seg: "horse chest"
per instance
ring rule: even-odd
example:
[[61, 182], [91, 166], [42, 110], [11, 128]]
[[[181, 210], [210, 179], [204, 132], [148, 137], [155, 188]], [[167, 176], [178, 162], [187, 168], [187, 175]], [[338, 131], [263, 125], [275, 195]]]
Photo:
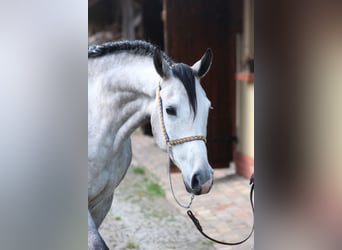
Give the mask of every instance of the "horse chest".
[[119, 184], [125, 175], [131, 161], [132, 156], [130, 139], [129, 138], [122, 142], [120, 147], [114, 152], [113, 148], [105, 145], [98, 146], [93, 154], [91, 158], [88, 162], [88, 195], [89, 201], [93, 199], [100, 196], [105, 196], [112, 195], [115, 189]]

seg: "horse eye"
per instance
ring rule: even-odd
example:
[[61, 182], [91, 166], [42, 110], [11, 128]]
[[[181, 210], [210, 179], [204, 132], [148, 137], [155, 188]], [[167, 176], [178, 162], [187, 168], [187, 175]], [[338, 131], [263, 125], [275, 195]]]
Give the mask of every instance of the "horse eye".
[[167, 107], [166, 110], [167, 114], [171, 115], [176, 116], [176, 109], [173, 107]]

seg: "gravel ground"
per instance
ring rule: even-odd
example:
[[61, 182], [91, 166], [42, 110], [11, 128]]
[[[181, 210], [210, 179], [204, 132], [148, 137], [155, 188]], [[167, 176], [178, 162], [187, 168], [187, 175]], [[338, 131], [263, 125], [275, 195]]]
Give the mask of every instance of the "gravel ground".
[[186, 216], [185, 211], [183, 215], [171, 204], [165, 199], [165, 192], [169, 192], [169, 190], [164, 191], [158, 183], [158, 179], [150, 173], [143, 167], [132, 165], [129, 169], [125, 178], [115, 192], [113, 204], [111, 209], [100, 228], [100, 232], [110, 249], [118, 249], [163, 250], [171, 249], [188, 250], [209, 250], [214, 249], [213, 243], [203, 238], [196, 230], [192, 223]]

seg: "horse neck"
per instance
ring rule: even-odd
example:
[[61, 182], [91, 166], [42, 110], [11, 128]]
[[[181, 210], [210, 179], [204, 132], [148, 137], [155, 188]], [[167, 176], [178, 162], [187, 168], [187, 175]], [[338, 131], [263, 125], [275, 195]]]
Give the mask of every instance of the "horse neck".
[[[98, 126], [101, 126], [102, 135], [103, 139], [107, 138], [114, 147], [114, 152], [128, 138], [133, 131], [137, 128], [149, 117], [154, 106], [156, 92], [158, 85], [159, 77], [154, 68], [152, 58], [138, 56], [136, 57], [125, 54], [120, 55], [110, 56], [93, 60], [88, 65], [90, 75], [88, 75], [90, 92], [90, 107], [91, 119], [95, 120]], [[97, 72], [95, 75], [91, 72]]]

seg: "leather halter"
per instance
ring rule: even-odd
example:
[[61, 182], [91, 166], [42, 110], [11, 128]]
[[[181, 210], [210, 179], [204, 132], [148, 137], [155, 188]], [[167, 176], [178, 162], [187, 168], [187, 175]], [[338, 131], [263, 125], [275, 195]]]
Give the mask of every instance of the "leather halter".
[[172, 146], [173, 146], [181, 144], [188, 142], [197, 140], [201, 140], [205, 142], [206, 143], [207, 141], [206, 136], [198, 135], [185, 137], [171, 140], [169, 137], [168, 133], [167, 133], [164, 121], [163, 112], [163, 107], [162, 100], [160, 95], [161, 85], [161, 80], [160, 80], [158, 85], [157, 96], [159, 104], [159, 114], [161, 125], [161, 127], [165, 141], [169, 148], [170, 150]]

